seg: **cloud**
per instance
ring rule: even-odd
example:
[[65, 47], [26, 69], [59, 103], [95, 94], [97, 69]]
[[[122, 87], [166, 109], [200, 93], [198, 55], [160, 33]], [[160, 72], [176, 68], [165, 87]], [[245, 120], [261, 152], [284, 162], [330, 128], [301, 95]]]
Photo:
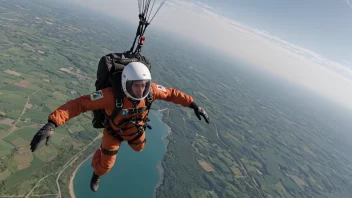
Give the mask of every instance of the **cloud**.
[[[193, 3], [189, 1], [181, 0], [168, 0], [155, 18], [150, 28], [161, 28], [166, 29], [184, 37], [190, 40], [200, 42], [214, 49], [222, 52], [235, 59], [241, 60], [257, 67], [263, 68], [291, 82], [304, 86], [340, 103], [348, 106], [352, 108], [352, 73], [350, 69], [339, 63], [329, 60], [310, 50], [295, 45], [279, 38], [265, 31], [250, 27], [228, 18], [219, 15], [215, 8], [199, 3]], [[99, 1], [89, 0], [74, 0], [74, 1], [83, 2], [91, 7], [131, 21], [137, 23], [136, 13], [138, 13], [138, 8], [137, 1], [123, 0], [103, 0]]]
[[348, 1], [350, 0], [346, 0], [346, 1], [351, 8], [352, 8], [352, 6], [350, 2]]
[[254, 32], [275, 43], [283, 48], [284, 48], [304, 57], [320, 65], [325, 67], [330, 70], [348, 79], [352, 80], [352, 70], [347, 66], [346, 66], [348, 62], [345, 61], [345, 64], [341, 64], [330, 60], [312, 51], [298, 46], [283, 40], [278, 37], [273, 36], [268, 33], [267, 32], [258, 30], [252, 29]]

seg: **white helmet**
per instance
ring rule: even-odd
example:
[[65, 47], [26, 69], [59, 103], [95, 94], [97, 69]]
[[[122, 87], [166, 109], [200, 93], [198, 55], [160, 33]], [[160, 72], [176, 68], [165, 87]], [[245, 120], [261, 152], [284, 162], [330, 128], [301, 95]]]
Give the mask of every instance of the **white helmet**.
[[[151, 83], [151, 74], [147, 66], [140, 62], [131, 62], [124, 67], [121, 78], [123, 91], [124, 91], [127, 96], [128, 97], [134, 100], [142, 100], [147, 97], [150, 91]], [[137, 93], [138, 95], [135, 94], [132, 89], [132, 85], [137, 81], [143, 82], [141, 84], [144, 88], [144, 90], [143, 93]], [[143, 88], [138, 88], [134, 91], [142, 91], [143, 89]]]

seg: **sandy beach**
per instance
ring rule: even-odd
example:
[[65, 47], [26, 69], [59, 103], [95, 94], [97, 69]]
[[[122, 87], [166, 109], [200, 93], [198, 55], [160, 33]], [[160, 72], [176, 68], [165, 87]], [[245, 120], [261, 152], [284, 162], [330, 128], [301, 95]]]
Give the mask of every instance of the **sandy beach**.
[[70, 179], [69, 188], [70, 193], [71, 197], [72, 198], [76, 198], [75, 195], [74, 191], [74, 187], [73, 182], [76, 174], [79, 169], [83, 163], [85, 163], [89, 158], [93, 156], [95, 152], [92, 153], [77, 166], [75, 170], [72, 174]]

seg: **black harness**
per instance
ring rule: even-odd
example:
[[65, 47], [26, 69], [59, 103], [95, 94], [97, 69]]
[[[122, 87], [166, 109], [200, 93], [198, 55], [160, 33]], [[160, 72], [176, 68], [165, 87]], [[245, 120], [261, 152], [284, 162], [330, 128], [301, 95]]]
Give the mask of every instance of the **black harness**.
[[[123, 136], [133, 136], [137, 134], [138, 134], [136, 137], [129, 141], [127, 142], [130, 144], [134, 144], [133, 142], [142, 136], [146, 128], [151, 129], [153, 128], [148, 124], [149, 120], [148, 116], [152, 103], [153, 99], [152, 96], [152, 92], [149, 93], [145, 100], [146, 102], [146, 106], [141, 108], [136, 109], [136, 104], [133, 104], [133, 109], [125, 111], [123, 115], [131, 115], [141, 113], [147, 111], [148, 111], [146, 115], [143, 117], [136, 116], [134, 117], [123, 119], [118, 123], [114, 123], [114, 118], [122, 111], [123, 103], [123, 95], [122, 93], [118, 91], [114, 91], [115, 96], [116, 100], [115, 103], [115, 107], [111, 115], [109, 116], [104, 112], [105, 116], [105, 120], [103, 124], [111, 136], [121, 141], [124, 141]], [[123, 134], [125, 130], [132, 128], [132, 127], [136, 127], [137, 128], [137, 132], [132, 134]], [[118, 130], [114, 130], [110, 124], [111, 123], [117, 128], [121, 128]], [[132, 124], [130, 123], [134, 123], [134, 126], [126, 128], [128, 127], [126, 125]], [[138, 121], [143, 121], [143, 125], [137, 124], [140, 122]]]
[[[118, 123], [114, 123], [114, 118], [121, 112], [123, 105], [123, 97], [121, 87], [115, 83], [121, 81], [120, 75], [116, 75], [117, 77], [117, 81], [112, 81], [109, 79], [111, 85], [114, 91], [114, 94], [116, 99], [115, 103], [115, 107], [111, 115], [109, 117], [103, 110], [101, 114], [100, 111], [93, 111], [98, 117], [100, 114], [102, 119], [96, 122], [93, 122], [93, 126], [96, 128], [100, 128], [105, 127], [109, 133], [111, 135], [120, 141], [124, 141], [123, 136], [134, 136], [135, 134], [139, 134], [127, 143], [131, 144], [138, 145], [145, 143], [146, 139], [140, 143], [132, 143], [136, 140], [142, 136], [146, 128], [151, 129], [153, 128], [148, 124], [149, 119], [148, 118], [149, 111], [153, 100], [151, 91], [146, 98], [146, 107], [138, 109], [134, 107], [131, 111], [129, 110], [126, 115], [130, 115], [137, 114], [143, 112], [148, 111], [147, 115], [143, 118], [138, 117], [134, 117], [127, 119], [122, 120]], [[133, 60], [129, 59], [129, 62], [123, 63], [123, 59], [117, 57], [113, 54], [110, 55], [114, 56], [108, 61], [114, 60], [118, 60], [124, 65], [125, 65], [132, 61], [143, 61], [149, 65], [149, 61], [143, 56], [140, 55], [141, 49], [144, 44], [145, 38], [144, 34], [147, 28], [150, 24], [166, 0], [163, 0], [157, 9], [153, 16], [152, 11], [154, 7], [155, 0], [151, 5], [152, 0], [138, 0], [139, 12], [139, 22], [134, 40], [132, 46], [129, 51], [124, 52], [125, 55], [132, 54], [136, 56], [138, 60]], [[135, 127], [137, 128], [137, 132], [129, 135], [124, 135], [123, 133], [127, 128], [122, 127], [130, 123], [135, 123]], [[107, 155], [116, 155], [119, 151], [109, 151], [101, 147], [103, 153]], [[121, 129], [116, 131], [110, 126], [110, 121], [116, 127]], [[113, 70], [116, 68], [109, 65], [108, 63], [108, 71]], [[134, 49], [136, 43], [138, 39], [138, 43], [136, 49]], [[138, 124], [139, 121], [143, 121], [143, 125]], [[102, 113], [105, 117], [105, 121], [101, 122], [103, 120]], [[115, 66], [114, 61], [112, 61], [112, 65]], [[106, 74], [102, 79], [106, 79]], [[107, 72], [103, 70], [103, 74]], [[103, 67], [105, 70], [105, 63]], [[151, 9], [148, 8], [151, 6]]]

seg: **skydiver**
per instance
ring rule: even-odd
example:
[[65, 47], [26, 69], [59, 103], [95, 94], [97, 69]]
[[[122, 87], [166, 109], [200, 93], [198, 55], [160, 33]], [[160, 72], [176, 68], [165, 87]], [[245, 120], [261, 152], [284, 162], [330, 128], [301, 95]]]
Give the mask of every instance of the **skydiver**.
[[[144, 149], [146, 142], [146, 137], [144, 132], [147, 126], [146, 116], [149, 110], [145, 110], [146, 104], [145, 99], [151, 91], [153, 100], [162, 100], [178, 104], [184, 107], [189, 107], [193, 109], [198, 119], [201, 120], [201, 115], [208, 124], [210, 120], [206, 112], [196, 104], [191, 96], [173, 88], [168, 88], [152, 82], [150, 71], [142, 62], [133, 62], [126, 65], [123, 70], [121, 79], [124, 97], [123, 109], [115, 119], [109, 121], [109, 127], [104, 128], [101, 146], [94, 154], [91, 165], [94, 169], [90, 184], [91, 190], [95, 193], [99, 187], [100, 177], [108, 172], [114, 165], [119, 148], [122, 141], [127, 141], [130, 147], [138, 153]], [[48, 117], [48, 121], [34, 136], [30, 144], [30, 148], [33, 153], [36, 150], [41, 141], [46, 139], [46, 146], [48, 146], [49, 141], [53, 134], [55, 128], [64, 124], [69, 120], [84, 112], [93, 110], [104, 109], [107, 115], [111, 115], [115, 104], [115, 97], [112, 88], [109, 87], [81, 97], [71, 100], [54, 110]]]

